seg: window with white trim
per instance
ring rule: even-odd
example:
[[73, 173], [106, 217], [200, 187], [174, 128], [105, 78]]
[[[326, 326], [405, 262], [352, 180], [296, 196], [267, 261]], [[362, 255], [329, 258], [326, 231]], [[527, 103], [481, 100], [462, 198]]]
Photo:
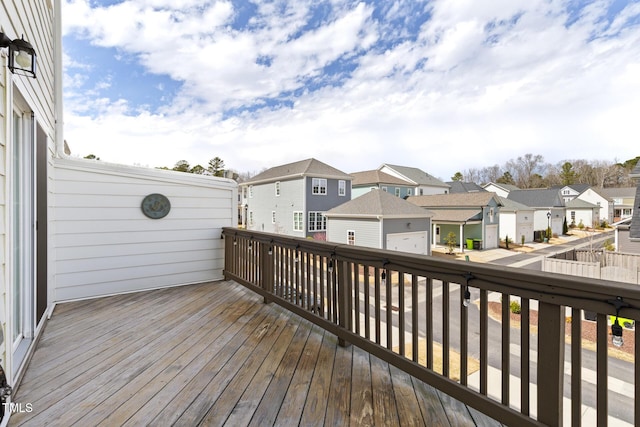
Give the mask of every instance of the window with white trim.
[[249, 198], [253, 198], [253, 187], [251, 184], [248, 188]]
[[296, 211], [294, 212], [293, 213], [293, 230], [296, 231], [303, 231], [303, 212], [301, 211]]
[[355, 231], [353, 230], [347, 230], [347, 241], [348, 245], [355, 245]]
[[279, 197], [281, 193], [280, 182], [278, 181], [276, 182], [275, 183], [275, 196], [278, 197]]
[[407, 189], [407, 195], [410, 196], [412, 195], [412, 189]]
[[339, 180], [338, 183], [338, 195], [341, 196], [345, 196], [346, 194], [346, 181], [344, 180]]
[[254, 215], [253, 211], [249, 211], [249, 226], [253, 226], [254, 224]]
[[276, 222], [276, 211], [272, 211], [272, 224], [275, 224]]
[[327, 179], [317, 178], [312, 178], [312, 194], [317, 195], [326, 195], [327, 193]]
[[308, 212], [308, 231], [326, 231], [326, 218], [323, 212]]
[[400, 197], [400, 188], [395, 188], [395, 195], [398, 197]]
[[387, 192], [388, 192], [388, 187], [386, 186], [382, 186], [382, 191]]

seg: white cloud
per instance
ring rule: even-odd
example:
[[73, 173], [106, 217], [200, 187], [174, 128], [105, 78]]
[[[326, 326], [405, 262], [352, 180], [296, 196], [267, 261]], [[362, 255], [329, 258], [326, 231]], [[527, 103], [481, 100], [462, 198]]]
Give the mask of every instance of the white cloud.
[[[88, 1], [74, 0], [64, 4], [65, 34], [81, 34], [99, 46], [116, 47], [138, 59], [149, 73], [165, 75], [184, 83], [183, 90], [156, 114], [143, 109], [134, 116], [126, 99], [104, 99], [104, 92], [90, 105], [100, 113], [89, 119], [89, 103], [82, 98], [83, 71], [67, 60], [66, 94], [65, 132], [72, 149], [83, 155], [93, 153], [108, 161], [170, 167], [180, 159], [202, 164], [219, 155], [228, 166], [242, 171], [258, 169], [313, 156], [347, 172], [375, 168], [385, 161], [419, 167], [446, 180], [457, 170], [499, 164], [525, 153], [542, 154], [549, 163], [571, 158], [602, 159], [603, 155], [622, 160], [637, 156], [638, 121], [633, 118], [640, 109], [640, 34], [638, 22], [639, 5], [629, 5], [608, 24], [605, 2], [597, 2], [573, 15], [562, 1], [436, 1], [423, 5], [415, 1], [396, 1], [377, 15], [371, 2], [354, 3], [333, 0], [334, 8], [317, 23], [309, 20], [316, 3], [299, 1], [260, 3], [245, 29], [232, 29], [241, 12], [229, 2], [216, 2], [208, 7], [198, 7], [199, 2], [127, 1], [105, 8], [90, 8]], [[341, 58], [353, 60], [356, 67], [348, 78], [336, 86], [322, 84], [324, 67]], [[407, 14], [428, 6], [432, 18], [421, 25], [419, 34], [408, 34], [404, 25], [391, 25], [391, 19], [416, 19]], [[276, 108], [264, 103], [267, 98], [292, 101], [292, 107]], [[236, 116], [224, 117], [224, 108], [243, 107], [250, 109]], [[320, 87], [311, 89], [304, 84], [311, 80]], [[105, 81], [92, 89], [107, 88]]]

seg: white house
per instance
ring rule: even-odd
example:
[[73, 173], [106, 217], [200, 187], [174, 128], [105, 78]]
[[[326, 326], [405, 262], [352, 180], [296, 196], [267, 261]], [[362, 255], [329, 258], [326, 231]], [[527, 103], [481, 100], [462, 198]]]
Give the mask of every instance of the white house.
[[534, 237], [534, 209], [525, 205], [501, 196], [500, 200], [502, 204], [499, 217], [500, 227], [499, 226], [501, 240], [508, 238], [515, 243], [522, 243], [524, 236], [524, 243], [529, 243], [533, 241]]
[[413, 184], [413, 189], [407, 192], [406, 196], [441, 194], [445, 194], [449, 193], [449, 185], [427, 173], [418, 168], [387, 164], [383, 164], [377, 169], [389, 175], [399, 178], [404, 181], [407, 181]]
[[[551, 187], [558, 190], [567, 205], [573, 200], [577, 199], [582, 200], [598, 207], [597, 215], [593, 216], [595, 221], [597, 217], [598, 223], [602, 220], [606, 220], [610, 222], [612, 217], [611, 214], [612, 210], [610, 206], [610, 198], [607, 197], [602, 190], [597, 190], [597, 191], [587, 184], [575, 184], [562, 187]], [[585, 225], [591, 226], [600, 224], [595, 224], [585, 222]], [[567, 215], [568, 221], [571, 222], [569, 214]]]
[[508, 197], [509, 192], [515, 190], [519, 190], [520, 188], [514, 185], [508, 184], [504, 184], [491, 182], [484, 185], [483, 184], [483, 188], [487, 191], [495, 193], [500, 197], [504, 198]]

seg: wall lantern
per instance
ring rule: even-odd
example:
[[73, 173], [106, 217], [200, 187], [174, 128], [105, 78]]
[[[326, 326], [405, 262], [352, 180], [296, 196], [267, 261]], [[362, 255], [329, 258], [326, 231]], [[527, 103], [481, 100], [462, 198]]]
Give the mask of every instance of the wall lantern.
[[24, 38], [12, 40], [0, 31], [0, 47], [9, 47], [9, 52], [8, 67], [13, 74], [23, 75], [34, 78], [36, 77], [36, 54], [34, 49], [30, 43], [24, 40]]

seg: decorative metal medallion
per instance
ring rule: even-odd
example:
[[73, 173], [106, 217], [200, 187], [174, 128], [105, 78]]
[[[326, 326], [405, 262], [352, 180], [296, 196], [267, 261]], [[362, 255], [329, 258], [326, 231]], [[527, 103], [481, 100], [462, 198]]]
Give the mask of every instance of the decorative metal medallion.
[[153, 193], [146, 196], [142, 201], [141, 208], [144, 214], [148, 217], [152, 219], [159, 219], [164, 217], [170, 212], [171, 206], [169, 199], [165, 196], [157, 193]]

